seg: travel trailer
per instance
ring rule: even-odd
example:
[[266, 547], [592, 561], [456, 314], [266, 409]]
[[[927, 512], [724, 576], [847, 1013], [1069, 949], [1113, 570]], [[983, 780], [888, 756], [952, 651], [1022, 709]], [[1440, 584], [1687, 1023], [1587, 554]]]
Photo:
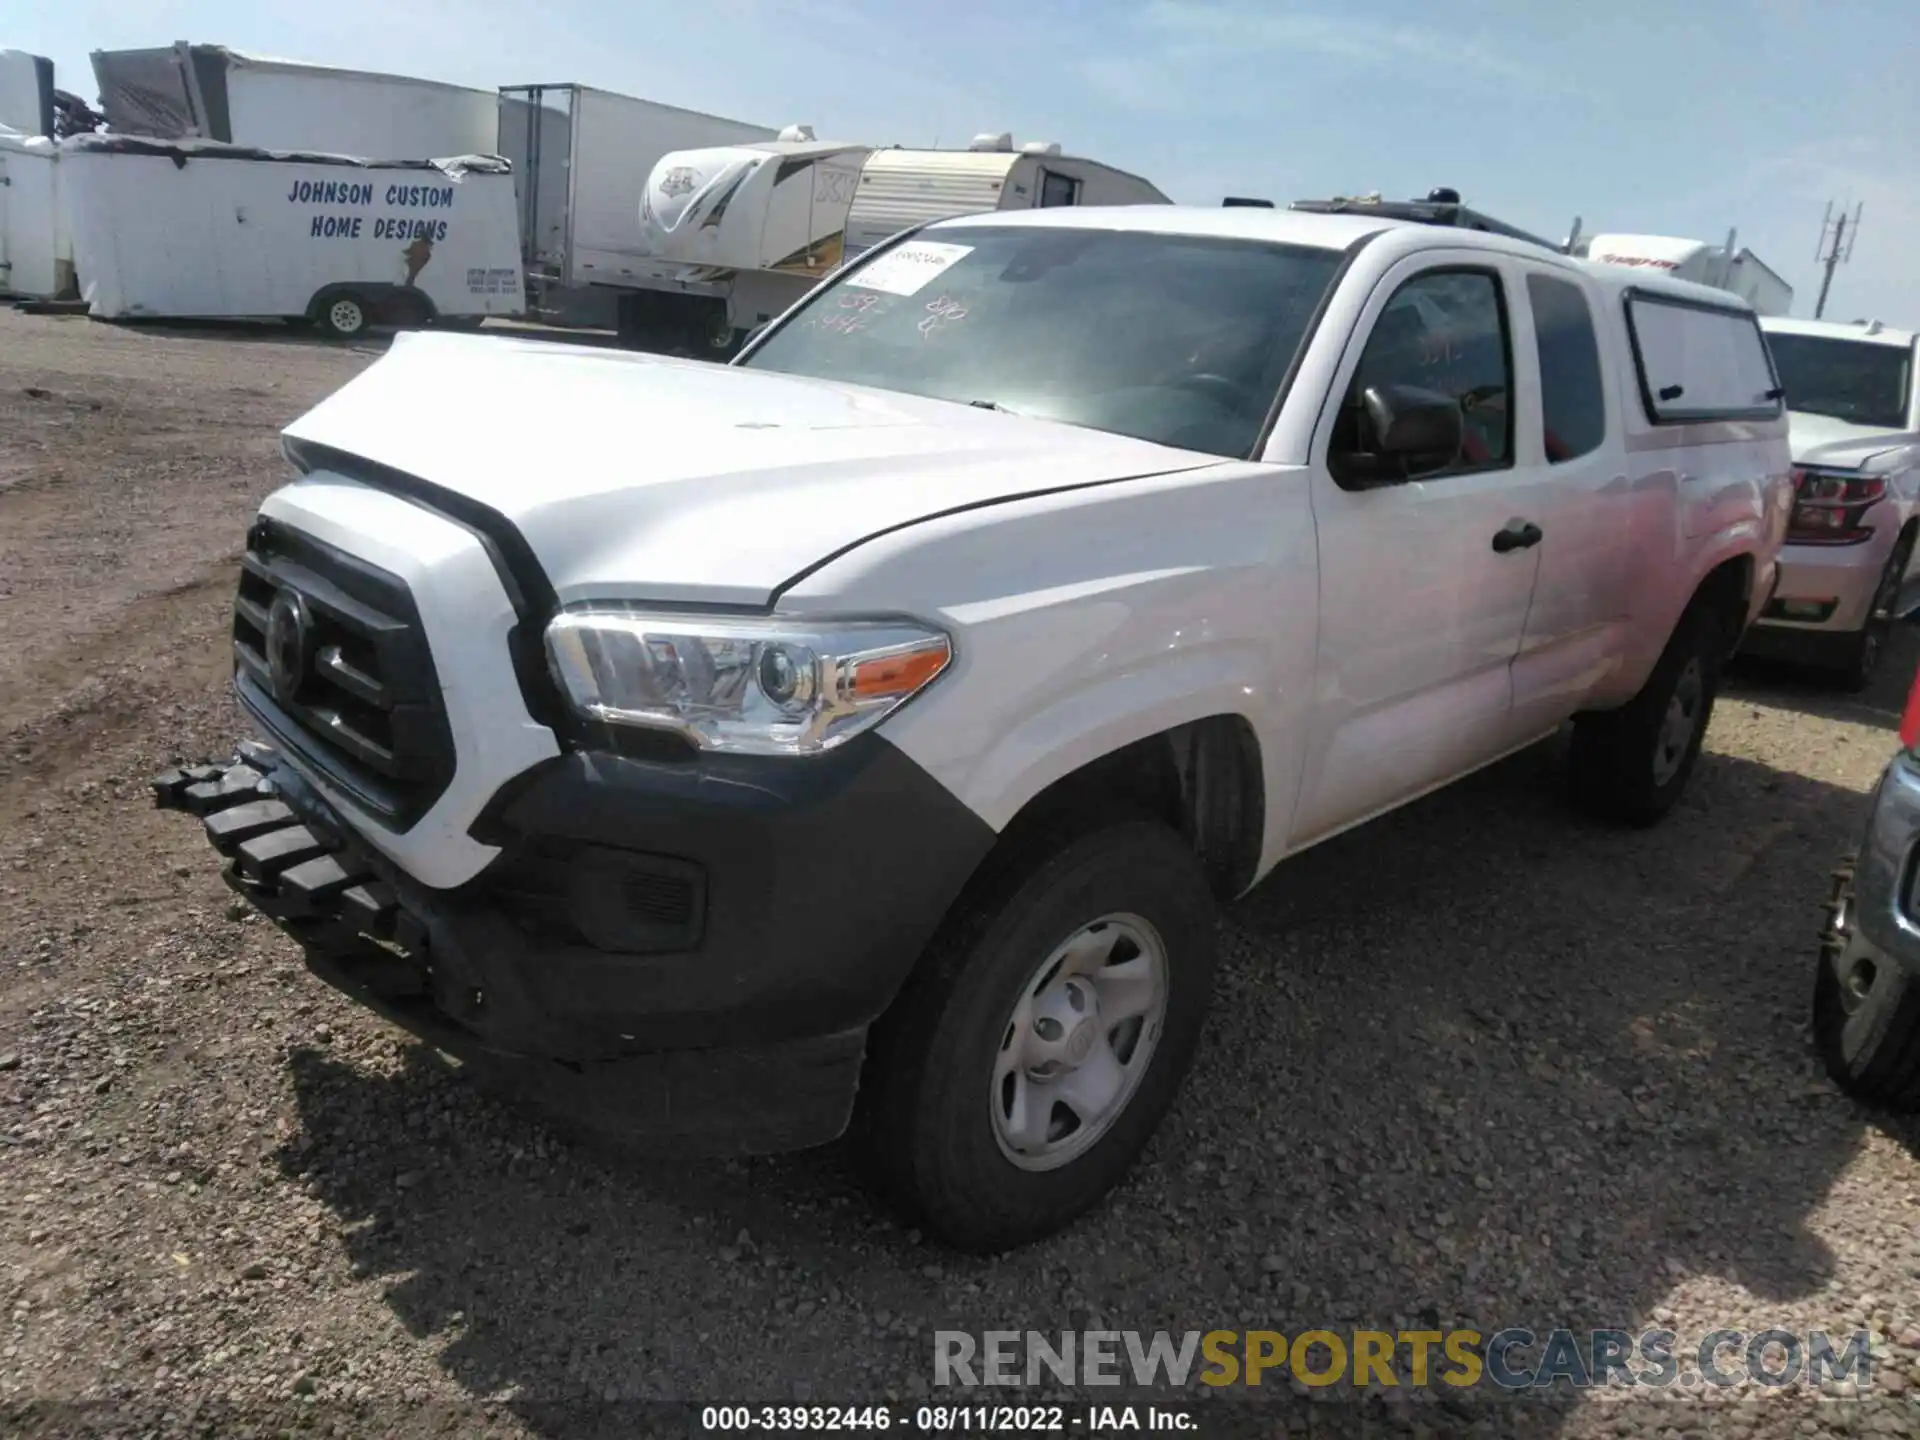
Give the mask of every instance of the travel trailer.
[[674, 153], [661, 158], [648, 181], [640, 222], [651, 255], [672, 264], [676, 294], [631, 301], [621, 329], [634, 342], [680, 344], [708, 353], [729, 353], [754, 329], [792, 305], [825, 274], [905, 229], [939, 219], [976, 212], [1056, 206], [1166, 204], [1169, 198], [1147, 181], [1097, 161], [1064, 155], [1059, 144], [1039, 142], [1016, 147], [1010, 133], [981, 135], [965, 150], [886, 149], [816, 140], [812, 126], [794, 125], [771, 141]]

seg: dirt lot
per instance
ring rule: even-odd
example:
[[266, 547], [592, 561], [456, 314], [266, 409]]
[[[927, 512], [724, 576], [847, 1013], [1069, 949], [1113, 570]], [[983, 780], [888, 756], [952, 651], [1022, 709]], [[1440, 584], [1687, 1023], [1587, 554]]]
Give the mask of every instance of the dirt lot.
[[[1560, 805], [1550, 745], [1286, 868], [1224, 919], [1224, 985], [1198, 1070], [1140, 1174], [1101, 1212], [1058, 1240], [994, 1262], [963, 1261], [925, 1246], [868, 1204], [838, 1153], [700, 1167], [589, 1153], [563, 1145], [308, 977], [279, 936], [231, 908], [196, 824], [151, 810], [144, 780], [173, 759], [226, 751], [242, 727], [225, 691], [228, 590], [251, 508], [283, 476], [274, 431], [376, 354], [268, 337], [140, 331], [0, 312], [0, 1307], [0, 1408], [13, 1432], [223, 1433], [568, 1435], [645, 1426], [647, 1399], [856, 1401], [928, 1395], [935, 1329], [1644, 1328], [1878, 1332], [1874, 1399], [1679, 1383], [1664, 1392], [1486, 1405], [1451, 1394], [1323, 1407], [1269, 1383], [1257, 1424], [1294, 1423], [1565, 1435], [1911, 1433], [1903, 1389], [1920, 1383], [1920, 1132], [1868, 1118], [1815, 1073], [1801, 1024], [1825, 874], [1856, 828], [1920, 646], [1903, 636], [1879, 693], [1843, 701], [1789, 675], [1747, 675], [1724, 697], [1688, 803], [1657, 832], [1626, 835], [1577, 824]], [[1195, 1388], [1210, 1414], [1248, 1414]]]

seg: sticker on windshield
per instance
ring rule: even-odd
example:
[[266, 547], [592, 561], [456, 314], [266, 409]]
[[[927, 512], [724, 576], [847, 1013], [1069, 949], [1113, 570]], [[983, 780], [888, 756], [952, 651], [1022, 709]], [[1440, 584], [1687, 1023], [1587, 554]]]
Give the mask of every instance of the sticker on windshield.
[[908, 242], [897, 247], [861, 269], [847, 280], [848, 285], [906, 296], [913, 295], [971, 252], [974, 247], [934, 242]]

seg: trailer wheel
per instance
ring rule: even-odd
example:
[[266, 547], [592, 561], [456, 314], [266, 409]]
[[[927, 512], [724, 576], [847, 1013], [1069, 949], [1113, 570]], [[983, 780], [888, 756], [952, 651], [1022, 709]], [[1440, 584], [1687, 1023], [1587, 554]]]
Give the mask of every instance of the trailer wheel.
[[348, 293], [337, 293], [322, 302], [317, 317], [322, 330], [331, 337], [337, 339], [357, 339], [366, 332], [369, 324], [369, 312], [365, 301], [358, 296]]

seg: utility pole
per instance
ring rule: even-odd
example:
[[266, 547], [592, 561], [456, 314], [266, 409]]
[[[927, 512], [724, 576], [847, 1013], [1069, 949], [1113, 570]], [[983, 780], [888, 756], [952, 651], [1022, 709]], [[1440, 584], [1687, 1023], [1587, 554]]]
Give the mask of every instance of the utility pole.
[[1833, 215], [1833, 205], [1830, 201], [1823, 222], [1820, 242], [1816, 250], [1816, 262], [1824, 266], [1824, 273], [1815, 312], [1815, 319], [1822, 318], [1834, 272], [1838, 265], [1849, 260], [1859, 228], [1862, 205], [1857, 204], [1850, 219], [1843, 209], [1837, 218]]

